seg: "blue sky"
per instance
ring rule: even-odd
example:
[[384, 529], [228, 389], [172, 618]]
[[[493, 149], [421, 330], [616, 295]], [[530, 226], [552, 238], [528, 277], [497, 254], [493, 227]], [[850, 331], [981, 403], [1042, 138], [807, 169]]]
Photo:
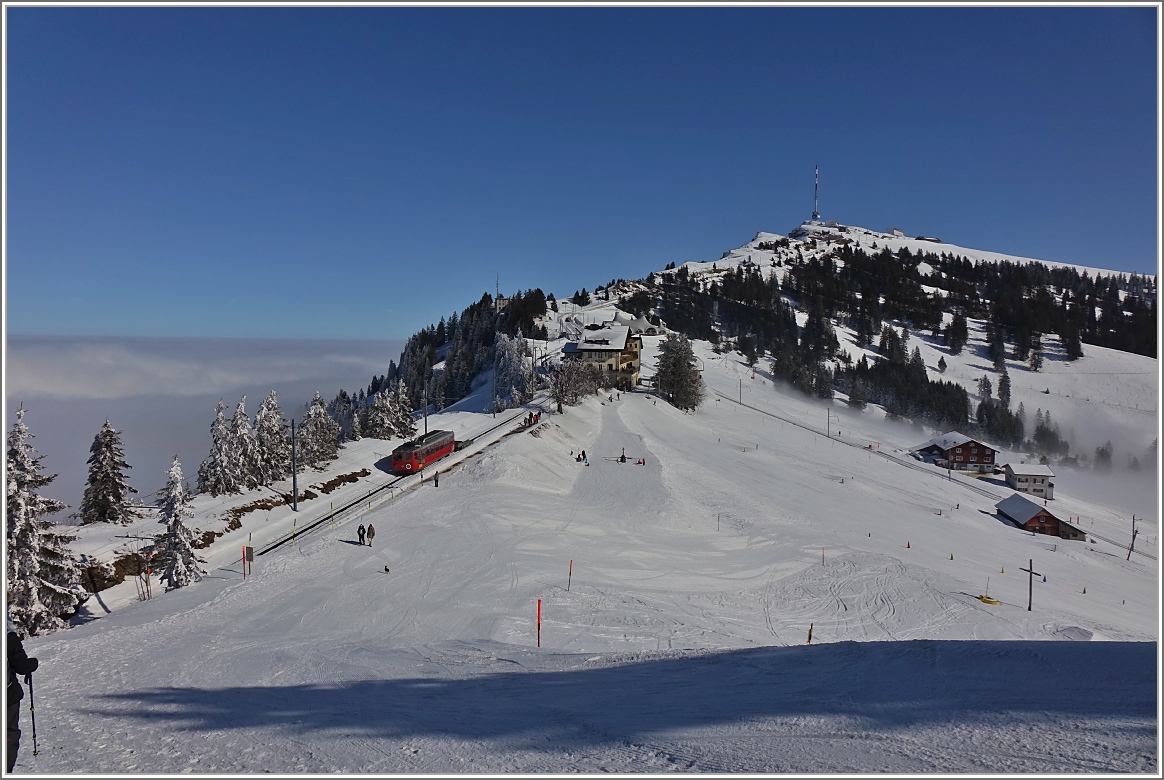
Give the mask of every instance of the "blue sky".
[[496, 273], [504, 293], [537, 286], [560, 297], [619, 278], [638, 278], [673, 261], [714, 258], [763, 230], [786, 233], [812, 212], [812, 166], [821, 165], [823, 216], [878, 230], [891, 225], [965, 246], [1128, 271], [1155, 273], [1158, 247], [1157, 16], [1156, 8], [7, 8], [7, 325], [9, 333], [320, 338], [402, 338], [492, 291]]

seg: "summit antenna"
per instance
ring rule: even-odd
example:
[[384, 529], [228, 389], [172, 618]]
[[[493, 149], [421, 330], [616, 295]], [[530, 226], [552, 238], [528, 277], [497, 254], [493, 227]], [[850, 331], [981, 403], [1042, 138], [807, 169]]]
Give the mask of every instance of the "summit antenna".
[[815, 165], [814, 198], [814, 209], [812, 215], [813, 220], [820, 220], [819, 207], [819, 165]]

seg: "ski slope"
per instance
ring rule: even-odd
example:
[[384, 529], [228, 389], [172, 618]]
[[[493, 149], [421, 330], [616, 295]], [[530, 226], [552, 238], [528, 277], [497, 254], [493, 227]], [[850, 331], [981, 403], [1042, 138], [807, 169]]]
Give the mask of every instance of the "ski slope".
[[[42, 662], [35, 679], [40, 755], [23, 748], [17, 770], [38, 773], [867, 772], [1159, 772], [1159, 572], [1155, 507], [1147, 507], [1140, 547], [1158, 559], [1126, 554], [1118, 545], [1033, 538], [994, 516], [994, 503], [1011, 491], [995, 481], [953, 477], [909, 459], [904, 448], [929, 436], [917, 426], [887, 424], [876, 408], [859, 414], [783, 392], [730, 356], [697, 345], [709, 399], [691, 415], [641, 393], [594, 397], [558, 416], [547, 408], [538, 427], [475, 445], [444, 464], [439, 488], [419, 482], [258, 557], [245, 582], [236, 559], [245, 534], [274, 540], [290, 526], [290, 510], [254, 513], [210, 549], [212, 576], [197, 585], [137, 602], [129, 581], [89, 601], [90, 622], [25, 644]], [[393, 443], [366, 440], [349, 446], [326, 474], [301, 478], [303, 484], [366, 467], [372, 474], [334, 494], [300, 504], [299, 523], [391, 479], [375, 467]], [[1127, 515], [1059, 479], [1054, 510], [1111, 539], [1126, 538]], [[471, 432], [493, 426], [483, 392], [428, 420], [429, 427]], [[200, 520], [256, 496], [196, 500]], [[375, 547], [355, 544], [358, 523], [376, 525]], [[1034, 560], [1033, 610], [1027, 611], [1028, 561]], [[646, 338], [644, 365], [651, 366], [659, 339]], [[997, 607], [976, 599], [988, 589]]]

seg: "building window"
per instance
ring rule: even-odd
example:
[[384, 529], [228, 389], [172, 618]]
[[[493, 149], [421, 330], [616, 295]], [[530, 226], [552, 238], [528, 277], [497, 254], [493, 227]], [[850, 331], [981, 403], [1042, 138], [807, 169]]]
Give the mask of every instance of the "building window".
[[963, 461], [963, 457], [960, 455], [959, 455], [955, 457], [955, 461], [959, 462]]

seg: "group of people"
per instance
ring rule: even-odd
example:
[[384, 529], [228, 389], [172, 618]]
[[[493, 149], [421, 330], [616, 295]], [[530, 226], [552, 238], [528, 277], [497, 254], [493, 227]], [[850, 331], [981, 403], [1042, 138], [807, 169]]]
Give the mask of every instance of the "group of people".
[[[584, 448], [576, 457], [576, 462], [585, 463], [588, 467], [588, 460]], [[572, 456], [573, 454], [572, 450], [571, 452]]]
[[540, 422], [540, 412], [536, 412], [532, 412], [532, 411], [528, 413], [525, 423], [525, 427], [531, 427], [539, 422]]
[[372, 546], [372, 541], [375, 535], [375, 530], [373, 525], [369, 523], [366, 529], [363, 524], [360, 524], [357, 530], [359, 545], [364, 545], [366, 540], [368, 546]]

